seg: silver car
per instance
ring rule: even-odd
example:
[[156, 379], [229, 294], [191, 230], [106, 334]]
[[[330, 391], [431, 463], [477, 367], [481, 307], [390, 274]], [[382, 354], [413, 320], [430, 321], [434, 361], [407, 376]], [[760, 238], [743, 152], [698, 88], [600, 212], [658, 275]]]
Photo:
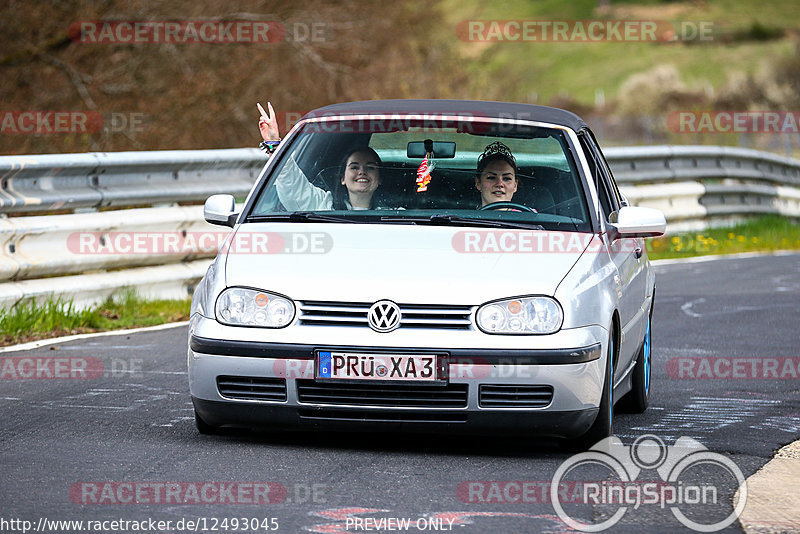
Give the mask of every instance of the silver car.
[[279, 145], [240, 210], [231, 195], [214, 195], [204, 205], [207, 222], [233, 227], [227, 241], [197, 288], [192, 301], [188, 356], [190, 389], [199, 431], [207, 434], [229, 426], [287, 429], [400, 430], [453, 433], [502, 433], [560, 437], [585, 447], [612, 433], [614, 406], [644, 412], [650, 392], [650, 337], [655, 281], [642, 238], [664, 234], [666, 221], [660, 211], [627, 205], [591, 131], [578, 116], [560, 109], [510, 103], [432, 100], [350, 102], [321, 108], [304, 116]]

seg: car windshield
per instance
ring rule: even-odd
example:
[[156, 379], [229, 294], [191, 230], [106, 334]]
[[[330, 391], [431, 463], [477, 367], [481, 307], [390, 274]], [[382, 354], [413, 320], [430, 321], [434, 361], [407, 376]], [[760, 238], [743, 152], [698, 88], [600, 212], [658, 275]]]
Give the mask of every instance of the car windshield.
[[267, 178], [249, 206], [246, 220], [318, 220], [396, 224], [446, 224], [476, 226], [511, 226], [589, 232], [591, 227], [584, 190], [564, 129], [485, 120], [454, 124], [443, 120], [398, 120], [393, 122], [371, 118], [367, 119], [337, 120], [306, 123], [279, 154]]

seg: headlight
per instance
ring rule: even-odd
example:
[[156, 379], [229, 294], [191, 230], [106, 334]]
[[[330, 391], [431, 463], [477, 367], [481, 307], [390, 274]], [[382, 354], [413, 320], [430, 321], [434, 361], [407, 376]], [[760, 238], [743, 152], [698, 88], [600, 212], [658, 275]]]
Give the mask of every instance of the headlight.
[[247, 326], [271, 328], [281, 328], [287, 326], [295, 316], [295, 308], [293, 302], [285, 297], [264, 291], [242, 288], [231, 288], [223, 291], [217, 299], [215, 312], [217, 321], [221, 323], [233, 326]]
[[484, 332], [494, 334], [549, 334], [558, 331], [563, 321], [563, 312], [558, 302], [551, 298], [539, 296], [541, 297], [526, 297], [493, 302], [484, 305], [479, 308], [476, 315], [477, 326]]

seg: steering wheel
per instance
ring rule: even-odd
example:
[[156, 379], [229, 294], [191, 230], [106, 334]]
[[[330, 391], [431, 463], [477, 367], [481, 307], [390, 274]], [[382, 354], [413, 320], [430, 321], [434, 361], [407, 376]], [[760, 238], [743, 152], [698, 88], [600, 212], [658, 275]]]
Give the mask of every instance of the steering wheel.
[[319, 170], [313, 180], [309, 180], [310, 183], [327, 191], [329, 188], [332, 181], [335, 185], [336, 181], [334, 175], [338, 167], [326, 167], [320, 170]]
[[507, 208], [515, 208], [527, 212], [534, 213], [533, 209], [521, 204], [508, 201], [499, 201], [497, 202], [491, 203], [483, 206], [478, 209], [483, 210], [497, 210]]

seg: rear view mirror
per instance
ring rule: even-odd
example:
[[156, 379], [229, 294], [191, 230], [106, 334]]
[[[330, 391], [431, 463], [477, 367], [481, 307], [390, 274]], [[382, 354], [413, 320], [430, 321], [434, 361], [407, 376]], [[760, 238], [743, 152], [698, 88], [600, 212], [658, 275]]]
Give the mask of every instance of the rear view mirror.
[[407, 157], [410, 159], [423, 159], [430, 150], [436, 159], [451, 158], [455, 158], [456, 142], [444, 142], [425, 140], [426, 141], [409, 142], [407, 146]]

